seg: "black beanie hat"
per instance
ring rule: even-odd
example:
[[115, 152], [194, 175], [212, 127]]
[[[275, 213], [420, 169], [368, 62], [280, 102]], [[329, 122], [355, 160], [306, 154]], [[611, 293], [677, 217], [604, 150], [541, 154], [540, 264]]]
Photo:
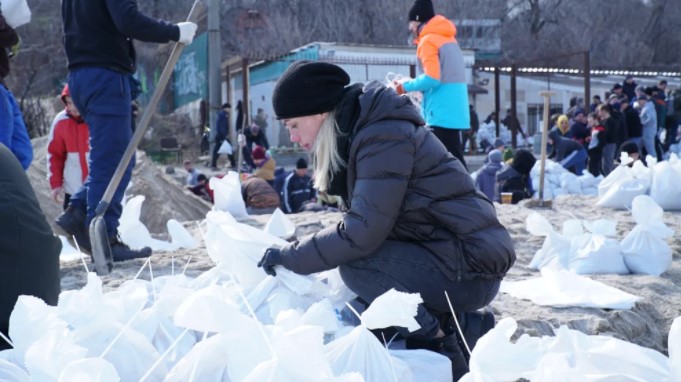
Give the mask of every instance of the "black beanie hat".
[[296, 163], [296, 169], [307, 169], [308, 167], [307, 161], [303, 158], [299, 158]]
[[349, 76], [341, 67], [325, 62], [297, 61], [284, 72], [274, 88], [272, 100], [274, 111], [278, 119], [286, 119], [317, 114], [330, 111], [341, 101], [345, 87], [351, 81]]
[[435, 16], [433, 5], [431, 0], [416, 0], [414, 4], [409, 11], [409, 21], [416, 21], [424, 23], [426, 22]]

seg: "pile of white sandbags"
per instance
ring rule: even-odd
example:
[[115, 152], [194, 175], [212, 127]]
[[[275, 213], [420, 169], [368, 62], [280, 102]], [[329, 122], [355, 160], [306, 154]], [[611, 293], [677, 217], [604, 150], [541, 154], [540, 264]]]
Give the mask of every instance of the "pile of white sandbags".
[[635, 197], [641, 195], [650, 195], [663, 210], [681, 210], [681, 162], [676, 154], [671, 154], [670, 159], [666, 161], [658, 162], [650, 156], [647, 157], [648, 168], [640, 161], [635, 161], [631, 168], [629, 166], [632, 161], [624, 152], [621, 159], [622, 164], [610, 173], [600, 184], [598, 188], [599, 199], [596, 206], [620, 209], [631, 209], [632, 202]]
[[[369, 330], [391, 326], [405, 327], [412, 331], [419, 327], [414, 319], [421, 296], [390, 291], [375, 301], [359, 318], [361, 326], [346, 326], [340, 311], [354, 296], [342, 282], [337, 270], [303, 277], [277, 266], [277, 277], [268, 276], [257, 265], [265, 249], [273, 245], [285, 245], [285, 241], [256, 228], [237, 222], [228, 212], [212, 211], [207, 214], [206, 246], [209, 256], [218, 265], [194, 279], [178, 274], [154, 278], [148, 260], [150, 281], [135, 279], [123, 283], [116, 291], [103, 293], [101, 280], [93, 273], [88, 274], [88, 283], [83, 289], [62, 292], [57, 307], [47, 306], [42, 300], [29, 296], [20, 296], [10, 319], [9, 333], [13, 348], [0, 352], [0, 381], [85, 381], [104, 382], [127, 381], [191, 381], [268, 382], [280, 381], [339, 382], [388, 381], [413, 382], [425, 380], [451, 382], [450, 359], [437, 353], [423, 350], [395, 350], [386, 348]], [[284, 222], [271, 222], [268, 230], [284, 237], [291, 232]]]
[[[546, 160], [545, 165], [544, 194], [544, 200], [551, 200], [562, 195], [598, 195], [598, 188], [603, 178], [602, 176], [594, 177], [592, 174], [585, 170], [582, 175], [578, 176], [567, 170], [558, 163], [551, 160]], [[535, 192], [535, 197], [538, 197], [538, 192], [540, 188], [540, 161], [537, 161], [530, 173], [532, 181], [532, 185]]]
[[659, 276], [671, 266], [672, 252], [666, 240], [674, 235], [674, 231], [662, 223], [663, 211], [650, 196], [641, 195], [634, 198], [632, 205], [632, 213], [637, 223], [633, 230], [620, 242], [615, 238], [617, 222], [604, 219], [593, 221], [583, 221], [572, 219], [564, 222], [562, 234], [555, 231], [548, 220], [538, 213], [534, 212], [527, 217], [526, 228], [533, 235], [546, 237], [542, 246], [535, 254], [529, 265], [530, 268], [538, 270], [548, 266], [558, 269], [566, 269], [578, 274], [622, 274], [635, 273]]
[[[508, 147], [512, 141], [512, 133], [504, 123], [500, 123], [499, 136], [496, 135], [496, 124], [492, 121], [488, 123], [482, 123], [479, 128], [476, 138], [478, 145], [477, 147], [483, 147], [481, 143], [487, 141], [489, 145], [493, 145], [495, 140], [499, 137]], [[518, 132], [516, 136], [516, 142], [518, 146], [525, 146], [531, 142], [525, 140], [521, 133]]]

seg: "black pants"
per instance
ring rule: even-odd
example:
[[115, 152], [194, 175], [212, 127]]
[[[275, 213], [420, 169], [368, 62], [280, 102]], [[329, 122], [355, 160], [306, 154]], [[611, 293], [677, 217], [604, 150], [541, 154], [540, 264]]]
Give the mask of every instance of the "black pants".
[[588, 152], [588, 170], [595, 178], [603, 173], [601, 165], [602, 165], [602, 152], [599, 150], [592, 150]]
[[449, 152], [462, 163], [464, 167], [468, 170], [466, 163], [463, 156], [462, 145], [461, 130], [457, 129], [445, 128], [434, 126], [430, 126], [433, 132], [436, 136], [444, 145]]
[[[12, 152], [5, 146], [0, 144], [0, 215], [0, 331], [7, 335], [9, 324], [9, 317], [20, 295], [30, 295], [40, 298], [50, 305], [56, 305], [60, 291], [59, 258], [61, 250], [61, 241], [54, 235], [39, 205], [33, 189], [21, 165]], [[0, 339], [0, 351], [10, 347], [7, 343]]]
[[[220, 139], [216, 138], [216, 139], [212, 155], [211, 167], [217, 167], [217, 161], [220, 155], [218, 151], [222, 144], [225, 140], [231, 145], [231, 141], [228, 139]], [[236, 163], [233, 154], [229, 154], [228, 157], [230, 161], [230, 163], [232, 167], [236, 167]]]
[[419, 305], [415, 319], [422, 327], [416, 331], [409, 333], [406, 328], [397, 328], [404, 337], [433, 338], [441, 326], [435, 315], [451, 312], [444, 292], [447, 292], [456, 312], [472, 312], [489, 304], [498, 292], [501, 280], [476, 280], [456, 282], [446, 277], [432, 260], [432, 254], [422, 246], [414, 243], [386, 240], [374, 254], [341, 266], [339, 270], [344, 283], [363, 300], [370, 303], [377, 297], [391, 289], [409, 293], [420, 293], [424, 303]]

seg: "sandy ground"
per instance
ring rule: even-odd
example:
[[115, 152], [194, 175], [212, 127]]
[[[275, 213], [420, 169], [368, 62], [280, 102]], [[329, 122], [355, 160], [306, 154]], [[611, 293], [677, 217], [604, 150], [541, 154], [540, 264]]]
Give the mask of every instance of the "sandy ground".
[[[541, 306], [500, 293], [491, 305], [497, 318], [514, 317], [520, 327], [516, 334], [545, 335], [552, 333], [552, 328], [564, 324], [588, 334], [603, 334], [612, 336], [667, 353], [667, 337], [673, 319], [681, 315], [681, 212], [665, 212], [664, 222], [676, 232], [670, 241], [674, 258], [672, 267], [660, 277], [633, 275], [596, 275], [591, 278], [643, 298], [632, 310], [623, 311], [577, 308], [550, 308]], [[563, 221], [574, 217], [591, 220], [605, 218], [618, 221], [618, 240], [622, 239], [635, 225], [630, 212], [595, 207], [596, 198], [581, 196], [563, 196], [554, 201], [552, 209], [531, 209], [524, 205], [497, 205], [499, 218], [509, 231], [514, 241], [518, 260], [507, 276], [507, 280], [522, 280], [540, 275], [527, 267], [534, 254], [542, 246], [543, 238], [531, 236], [525, 229], [525, 218], [533, 211], [537, 211], [549, 219], [555, 228], [560, 228]], [[161, 169], [146, 159], [140, 158], [133, 180], [132, 194], [142, 194], [146, 196], [141, 219], [156, 236], [163, 238], [167, 220], [173, 218], [182, 222], [197, 239], [203, 238], [197, 224], [210, 208], [206, 203], [187, 192], [172, 177], [165, 175]], [[154, 277], [183, 272], [186, 265], [186, 275], [196, 276], [214, 266], [203, 245], [198, 249], [155, 253], [150, 260]], [[45, 138], [34, 140], [36, 158], [28, 174], [44, 211], [50, 223], [62, 209], [50, 200], [46, 178], [45, 151]], [[340, 213], [323, 212], [289, 215], [297, 227], [297, 237], [311, 233], [340, 220]], [[135, 276], [146, 261], [134, 260], [116, 264], [113, 273], [103, 278], [104, 289], [109, 291]], [[86, 275], [82, 262], [62, 263], [62, 286], [64, 290], [79, 288], [85, 285]], [[262, 228], [269, 219], [270, 215], [260, 215], [241, 220], [245, 223]], [[144, 268], [139, 277], [150, 279], [149, 268]]]

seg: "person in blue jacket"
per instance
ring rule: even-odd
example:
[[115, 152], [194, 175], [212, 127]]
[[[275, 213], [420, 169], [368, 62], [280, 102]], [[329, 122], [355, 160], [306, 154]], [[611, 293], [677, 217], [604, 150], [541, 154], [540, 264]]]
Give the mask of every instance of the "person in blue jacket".
[[296, 169], [289, 174], [285, 179], [280, 193], [282, 206], [283, 211], [288, 214], [299, 212], [302, 206], [308, 202], [316, 202], [316, 193], [313, 186], [312, 178], [307, 174], [308, 168], [307, 161], [303, 158], [299, 158], [296, 164]]
[[32, 146], [27, 129], [23, 120], [22, 114], [14, 97], [4, 83], [4, 78], [8, 75], [10, 70], [9, 61], [7, 50], [15, 46], [19, 43], [19, 38], [14, 29], [9, 26], [0, 11], [0, 142], [9, 148], [12, 153], [16, 156], [25, 170], [30, 166], [33, 158], [33, 153]]
[[[131, 104], [139, 92], [138, 82], [132, 76], [136, 68], [133, 40], [161, 43], [173, 41], [188, 44], [192, 42], [196, 29], [196, 23], [182, 22], [175, 25], [148, 17], [139, 11], [135, 0], [62, 0], [63, 39], [69, 68], [68, 83], [73, 101], [90, 128], [90, 140], [89, 175], [80, 191], [73, 195], [67, 210], [58, 217], [55, 223], [68, 237], [75, 236], [81, 247], [87, 251], [90, 247], [87, 227], [95, 215], [95, 211], [133, 134]], [[132, 250], [118, 239], [117, 230], [122, 209], [121, 200], [131, 178], [135, 160], [131, 160], [104, 216], [108, 232], [111, 252], [104, 255], [117, 261], [150, 256], [151, 249]]]

